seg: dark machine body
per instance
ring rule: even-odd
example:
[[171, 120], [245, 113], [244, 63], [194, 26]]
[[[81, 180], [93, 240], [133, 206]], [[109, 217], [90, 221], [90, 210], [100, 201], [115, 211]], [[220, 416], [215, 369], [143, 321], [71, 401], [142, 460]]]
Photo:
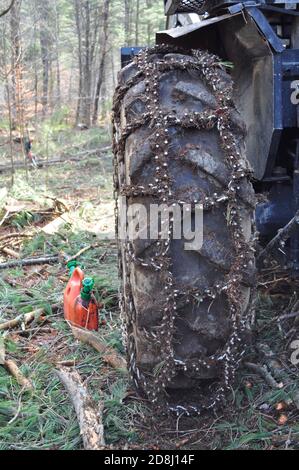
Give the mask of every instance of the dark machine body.
[[[203, 49], [216, 54], [224, 60], [233, 63], [232, 73], [235, 86], [235, 101], [239, 111], [247, 127], [246, 154], [254, 172], [254, 183], [257, 193], [266, 193], [268, 197], [266, 201], [258, 204], [256, 212], [256, 223], [262, 239], [266, 241], [275, 236], [278, 230], [286, 225], [299, 209], [299, 87], [299, 3], [281, 3], [274, 1], [246, 1], [239, 3], [234, 1], [212, 0], [165, 0], [165, 10], [168, 20], [168, 29], [157, 34], [157, 44], [168, 43], [191, 49]], [[299, 274], [299, 263], [298, 234], [294, 233], [291, 240], [285, 248], [285, 263]], [[127, 61], [130, 55], [139, 51], [139, 47], [123, 49], [123, 64]]]

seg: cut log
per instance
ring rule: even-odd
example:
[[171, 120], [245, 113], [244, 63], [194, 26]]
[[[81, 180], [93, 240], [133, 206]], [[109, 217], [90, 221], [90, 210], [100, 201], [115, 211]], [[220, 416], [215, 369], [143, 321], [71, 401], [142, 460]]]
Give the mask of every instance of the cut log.
[[106, 346], [95, 333], [70, 325], [73, 333], [74, 337], [82, 342], [91, 346], [97, 351], [102, 354], [103, 361], [114, 368], [119, 369], [126, 369], [126, 363], [125, 359], [118, 354], [115, 350]]
[[77, 417], [85, 450], [105, 450], [104, 428], [102, 421], [103, 404], [101, 401], [98, 406], [95, 403], [91, 398], [86, 388], [83, 384], [80, 376], [77, 371], [70, 371], [65, 368], [56, 369], [56, 373], [62, 383], [66, 389], [73, 404]]

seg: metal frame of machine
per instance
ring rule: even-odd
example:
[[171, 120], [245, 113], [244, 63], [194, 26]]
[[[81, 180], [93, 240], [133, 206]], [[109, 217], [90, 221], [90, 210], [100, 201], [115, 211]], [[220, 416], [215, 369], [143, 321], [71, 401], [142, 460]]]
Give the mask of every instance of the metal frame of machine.
[[[250, 0], [240, 3], [228, 0], [164, 0], [168, 24], [175, 27], [157, 33], [157, 43], [173, 44], [188, 49], [203, 49], [216, 54], [224, 60], [233, 63], [232, 73], [235, 85], [235, 103], [247, 127], [246, 140], [246, 156], [252, 167], [255, 180], [255, 188], [257, 192], [267, 192], [269, 196], [268, 201], [257, 206], [256, 215], [257, 228], [263, 238], [268, 241], [283, 227], [287, 225], [299, 210], [299, 32], [299, 2], [255, 2]], [[298, 230], [291, 235], [291, 242], [287, 244], [285, 262], [299, 275], [299, 237]], [[127, 62], [140, 48], [131, 48], [123, 50], [123, 65]], [[192, 12], [196, 13], [207, 12], [202, 16], [192, 16]]]

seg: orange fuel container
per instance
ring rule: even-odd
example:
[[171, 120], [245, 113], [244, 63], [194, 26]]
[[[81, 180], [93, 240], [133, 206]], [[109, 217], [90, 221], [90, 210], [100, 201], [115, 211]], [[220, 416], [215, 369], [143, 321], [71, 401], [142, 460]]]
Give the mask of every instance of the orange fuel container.
[[94, 285], [94, 280], [90, 278], [85, 278], [82, 283], [82, 289], [80, 294], [75, 301], [74, 310], [74, 319], [72, 322], [74, 325], [88, 330], [94, 331], [98, 331], [99, 327], [99, 308], [97, 302], [95, 298], [92, 294], [92, 290]]
[[74, 317], [75, 313], [74, 311], [75, 303], [77, 298], [80, 294], [82, 287], [82, 283], [84, 278], [84, 274], [80, 267], [76, 267], [73, 265], [69, 266], [71, 271], [71, 276], [64, 293], [64, 316], [67, 321], [74, 322]]

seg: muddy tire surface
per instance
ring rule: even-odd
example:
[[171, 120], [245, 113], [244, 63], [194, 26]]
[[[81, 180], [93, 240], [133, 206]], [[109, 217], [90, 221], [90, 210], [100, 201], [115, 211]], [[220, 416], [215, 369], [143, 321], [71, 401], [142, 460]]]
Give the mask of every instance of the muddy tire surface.
[[125, 326], [129, 368], [136, 386], [152, 401], [160, 403], [165, 400], [178, 409], [198, 409], [199, 402], [209, 408], [220, 402], [234, 377], [247, 335], [247, 324], [251, 312], [254, 281], [254, 263], [252, 245], [254, 196], [243, 146], [245, 128], [233, 104], [231, 78], [216, 58], [206, 53], [184, 53], [165, 49], [156, 49], [145, 53], [121, 71], [114, 104], [115, 160], [115, 187], [119, 198], [118, 213], [137, 203], [149, 209], [151, 204], [191, 204], [191, 219], [194, 227], [195, 205], [203, 204], [203, 243], [200, 249], [186, 250], [184, 239], [174, 239], [170, 228], [168, 240], [133, 240], [123, 239], [120, 243], [120, 272], [122, 280], [122, 306]]

